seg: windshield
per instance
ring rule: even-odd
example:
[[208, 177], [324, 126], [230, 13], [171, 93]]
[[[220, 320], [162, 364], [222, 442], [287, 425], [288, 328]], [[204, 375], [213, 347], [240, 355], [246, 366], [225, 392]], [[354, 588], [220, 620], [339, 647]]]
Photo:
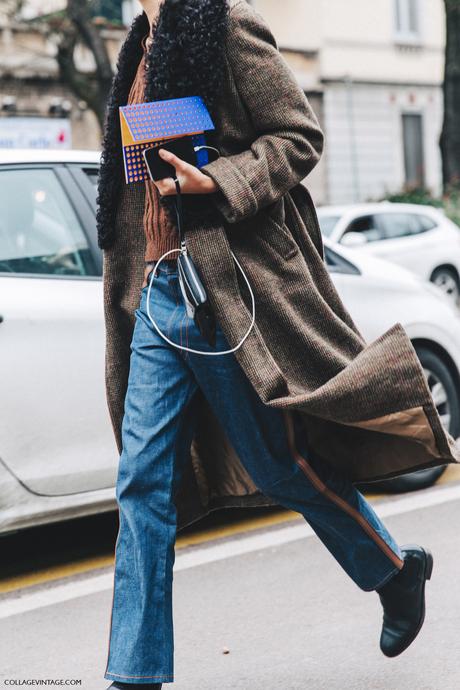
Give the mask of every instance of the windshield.
[[318, 218], [322, 234], [327, 237], [330, 237], [336, 225], [340, 218], [340, 216], [336, 215], [322, 215], [318, 214]]

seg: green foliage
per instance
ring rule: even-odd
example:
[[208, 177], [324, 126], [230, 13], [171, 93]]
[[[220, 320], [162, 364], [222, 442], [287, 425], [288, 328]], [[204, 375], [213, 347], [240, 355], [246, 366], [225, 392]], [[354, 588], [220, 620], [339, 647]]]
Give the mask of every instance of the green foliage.
[[427, 188], [415, 188], [408, 190], [403, 190], [399, 192], [385, 195], [384, 199], [396, 203], [407, 203], [429, 205], [438, 207], [442, 207], [443, 203], [442, 199], [433, 197]]
[[441, 197], [434, 197], [430, 191], [424, 188], [418, 188], [385, 195], [381, 200], [385, 200], [396, 203], [406, 203], [428, 205], [443, 209], [448, 217], [460, 227], [460, 185], [451, 185]]
[[447, 216], [455, 223], [460, 226], [460, 185], [456, 184], [457, 185], [451, 185], [447, 187], [443, 197], [443, 205]]
[[90, 4], [90, 11], [93, 16], [101, 16], [114, 23], [121, 23], [122, 19], [121, 0], [93, 0]]

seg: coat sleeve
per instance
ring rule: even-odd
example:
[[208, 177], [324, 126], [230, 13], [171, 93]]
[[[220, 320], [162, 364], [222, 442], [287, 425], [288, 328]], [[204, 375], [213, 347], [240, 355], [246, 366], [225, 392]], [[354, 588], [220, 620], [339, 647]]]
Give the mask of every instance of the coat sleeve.
[[324, 137], [312, 108], [289, 66], [279, 51], [274, 37], [264, 18], [245, 2], [239, 2], [230, 10], [230, 24], [227, 39], [227, 55], [239, 95], [247, 110], [257, 135], [250, 147], [236, 154], [221, 157], [201, 167], [201, 171], [211, 177], [219, 188], [211, 194], [212, 200], [228, 222], [233, 223], [256, 214], [259, 209], [276, 201], [299, 182], [305, 178], [318, 162], [322, 153]]

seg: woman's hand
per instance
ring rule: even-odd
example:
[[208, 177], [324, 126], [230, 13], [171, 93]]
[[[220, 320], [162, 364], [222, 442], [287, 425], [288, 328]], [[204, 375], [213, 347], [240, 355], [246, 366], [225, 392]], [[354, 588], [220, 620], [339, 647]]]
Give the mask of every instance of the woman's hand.
[[[202, 173], [196, 166], [192, 165], [181, 159], [171, 152], [160, 148], [159, 155], [167, 162], [174, 166], [176, 172], [176, 176], [179, 181], [182, 193], [187, 194], [208, 194], [218, 190], [216, 183], [208, 176]], [[154, 182], [162, 196], [176, 195], [176, 188], [173, 178], [169, 177]]]

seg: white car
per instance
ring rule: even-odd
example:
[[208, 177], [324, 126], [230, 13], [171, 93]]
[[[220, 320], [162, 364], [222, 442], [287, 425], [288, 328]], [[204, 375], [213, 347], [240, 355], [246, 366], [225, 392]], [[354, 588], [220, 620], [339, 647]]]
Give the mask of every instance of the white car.
[[[0, 461], [0, 534], [45, 523], [116, 509], [115, 491], [118, 457], [105, 398], [104, 371], [104, 333], [102, 279], [102, 256], [96, 242], [95, 205], [99, 153], [80, 151], [0, 151], [0, 373], [1, 386]], [[372, 340], [398, 320], [405, 326], [425, 367], [442, 419], [455, 436], [460, 432], [460, 317], [438, 289], [394, 265], [326, 246], [327, 261], [340, 294], [366, 338]]]
[[382, 202], [378, 203], [341, 206], [325, 206], [318, 209], [318, 215], [322, 232], [331, 242], [358, 249], [365, 254], [371, 254], [398, 264], [412, 271], [422, 278], [438, 285], [456, 302], [460, 296], [460, 228], [445, 216], [443, 211], [427, 205]]

